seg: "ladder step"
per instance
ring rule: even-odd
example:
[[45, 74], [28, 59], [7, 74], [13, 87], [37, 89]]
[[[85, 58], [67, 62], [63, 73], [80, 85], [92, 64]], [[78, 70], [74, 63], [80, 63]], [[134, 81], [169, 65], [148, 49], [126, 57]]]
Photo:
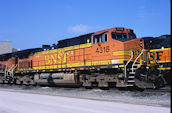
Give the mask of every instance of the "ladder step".
[[132, 84], [128, 84], [125, 86], [135, 86]]
[[128, 82], [136, 82], [133, 80], [128, 80]]
[[138, 64], [134, 64], [133, 66], [138, 66]]
[[129, 74], [135, 74], [135, 72], [129, 72]]
[[[139, 68], [134, 68], [133, 66], [133, 70], [135, 70]], [[132, 70], [132, 68], [129, 69]]]
[[128, 78], [135, 78], [135, 76], [128, 76]]

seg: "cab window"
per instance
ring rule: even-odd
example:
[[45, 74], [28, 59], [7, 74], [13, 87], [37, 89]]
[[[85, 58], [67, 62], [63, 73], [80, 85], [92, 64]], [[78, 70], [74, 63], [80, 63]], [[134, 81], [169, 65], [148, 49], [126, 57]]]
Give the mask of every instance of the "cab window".
[[134, 34], [130, 33], [126, 34], [128, 33], [119, 33], [113, 32], [111, 33], [112, 39], [118, 40], [121, 41], [125, 42], [123, 41], [126, 41], [131, 40], [136, 38], [136, 36]]
[[127, 38], [127, 34], [125, 33], [112, 33], [112, 38], [115, 39], [126, 39]]
[[130, 33], [129, 34], [129, 38], [132, 39], [136, 38], [136, 36]]
[[103, 34], [95, 35], [93, 37], [93, 44], [99, 43], [103, 43], [108, 41], [108, 38], [107, 33], [101, 33]]

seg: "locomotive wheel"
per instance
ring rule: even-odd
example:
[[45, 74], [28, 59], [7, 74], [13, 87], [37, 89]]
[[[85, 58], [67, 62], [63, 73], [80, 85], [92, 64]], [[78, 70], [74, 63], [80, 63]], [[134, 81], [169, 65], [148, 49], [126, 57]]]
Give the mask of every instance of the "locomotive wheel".
[[162, 77], [158, 77], [160, 78], [156, 79], [154, 83], [156, 87], [156, 89], [158, 89], [165, 86], [165, 82], [163, 78]]

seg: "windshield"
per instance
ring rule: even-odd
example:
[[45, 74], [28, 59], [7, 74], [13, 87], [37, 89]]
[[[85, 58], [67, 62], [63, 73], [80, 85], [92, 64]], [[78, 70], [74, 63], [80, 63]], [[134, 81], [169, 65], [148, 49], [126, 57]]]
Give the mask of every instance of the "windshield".
[[129, 33], [129, 38], [131, 39], [135, 39], [137, 37], [131, 33]]
[[112, 33], [112, 38], [114, 39], [118, 39], [127, 38], [127, 34], [125, 33]]
[[127, 33], [118, 33], [112, 32], [111, 36], [112, 34], [112, 39], [123, 41], [132, 40], [130, 39], [135, 39], [136, 38], [135, 35], [134, 35], [130, 33], [129, 33], [127, 37]]

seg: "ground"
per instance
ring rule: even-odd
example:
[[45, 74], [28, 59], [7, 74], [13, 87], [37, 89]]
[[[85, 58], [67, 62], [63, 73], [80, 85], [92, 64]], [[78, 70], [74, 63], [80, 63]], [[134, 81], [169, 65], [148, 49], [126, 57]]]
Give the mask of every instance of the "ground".
[[170, 107], [166, 107], [157, 105], [149, 105], [128, 103], [116, 101], [109, 101], [93, 99], [79, 98], [75, 98], [71, 96], [61, 95], [57, 95], [37, 94], [35, 93], [12, 90], [5, 90], [0, 88], [0, 113], [170, 113]]

